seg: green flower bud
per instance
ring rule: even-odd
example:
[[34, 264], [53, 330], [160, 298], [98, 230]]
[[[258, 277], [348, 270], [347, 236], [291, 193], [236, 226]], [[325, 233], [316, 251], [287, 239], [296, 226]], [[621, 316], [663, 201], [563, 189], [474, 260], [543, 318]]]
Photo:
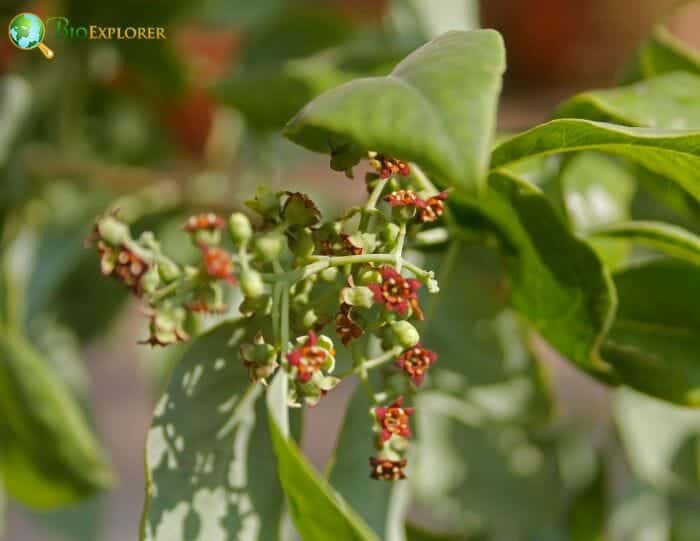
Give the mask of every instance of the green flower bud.
[[410, 348], [416, 345], [420, 340], [420, 336], [416, 328], [411, 323], [402, 320], [393, 323], [391, 327], [393, 336], [397, 343], [404, 348]]
[[164, 282], [168, 283], [172, 282], [178, 278], [181, 274], [181, 270], [177, 264], [170, 260], [165, 258], [161, 258], [158, 262], [157, 268], [161, 278]]
[[245, 244], [251, 239], [253, 233], [251, 224], [247, 216], [240, 212], [235, 212], [229, 218], [229, 231], [234, 244], [238, 245]]
[[319, 275], [321, 280], [327, 283], [331, 283], [335, 282], [338, 276], [339, 272], [338, 267], [330, 267], [323, 270]]
[[400, 227], [394, 223], [389, 223], [381, 230], [381, 237], [384, 242], [392, 247], [396, 242], [400, 231]]
[[303, 316], [302, 321], [303, 326], [307, 329], [311, 329], [318, 321], [318, 317], [316, 313], [313, 309], [310, 309], [305, 312]]
[[153, 293], [157, 289], [161, 282], [160, 274], [156, 266], [151, 266], [148, 270], [141, 278], [141, 286], [144, 292], [149, 293]]
[[364, 308], [370, 308], [374, 303], [374, 294], [368, 287], [362, 286], [358, 286], [354, 287], [346, 287], [341, 290], [341, 299], [343, 303], [353, 306]]
[[382, 279], [382, 275], [378, 270], [370, 268], [361, 271], [358, 278], [358, 284], [365, 285], [381, 283]]
[[258, 298], [264, 293], [265, 289], [262, 277], [259, 272], [252, 269], [247, 270], [242, 272], [240, 276], [240, 285], [242, 293], [247, 297], [254, 298]]
[[278, 258], [282, 251], [284, 239], [281, 235], [275, 233], [271, 233], [256, 238], [254, 242], [254, 250], [256, 255], [266, 262], [272, 261]]
[[107, 216], [98, 220], [97, 227], [100, 237], [113, 246], [120, 246], [129, 242], [131, 238], [129, 227], [112, 216]]

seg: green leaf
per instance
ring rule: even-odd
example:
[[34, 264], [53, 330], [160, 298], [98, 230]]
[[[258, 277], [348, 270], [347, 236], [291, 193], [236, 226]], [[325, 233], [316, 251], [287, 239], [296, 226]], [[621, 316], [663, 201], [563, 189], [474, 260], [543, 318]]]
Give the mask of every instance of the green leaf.
[[477, 533], [482, 530], [498, 539], [517, 539], [527, 530], [555, 525], [564, 507], [566, 491], [557, 457], [559, 452], [557, 442], [535, 437], [518, 424], [488, 424], [480, 426], [473, 424], [473, 406], [463, 399], [451, 398], [435, 391], [426, 391], [416, 396], [416, 425], [419, 439], [416, 443], [416, 461], [413, 474], [414, 482], [422, 485], [419, 501], [430, 505], [434, 516], [448, 521], [450, 527], [459, 528], [467, 533]]
[[230, 104], [241, 112], [253, 128], [261, 131], [282, 128], [289, 119], [305, 104], [321, 92], [345, 82], [353, 77], [352, 73], [343, 72], [322, 58], [318, 60], [295, 60], [271, 67], [249, 69], [222, 83], [216, 91], [224, 103]]
[[81, 500], [110, 485], [112, 478], [101, 451], [79, 407], [64, 384], [56, 378], [42, 358], [24, 338], [11, 329], [1, 329], [0, 336], [0, 464], [5, 485], [10, 495], [21, 502], [36, 509], [49, 509]]
[[578, 118], [636, 126], [669, 129], [700, 129], [700, 76], [685, 72], [675, 72], [653, 78], [625, 87], [585, 92], [572, 98], [559, 107], [554, 114], [554, 118]]
[[615, 297], [611, 282], [604, 267], [590, 246], [573, 235], [540, 191], [526, 182], [507, 174], [497, 173], [490, 176], [490, 191], [481, 198], [461, 198], [456, 194], [451, 198], [456, 217], [462, 226], [490, 231], [502, 250], [511, 280], [510, 304], [533, 325], [551, 345], [584, 370], [603, 376], [609, 367], [599, 358], [598, 345], [610, 324], [615, 306]]
[[332, 153], [352, 143], [361, 149], [379, 151], [417, 162], [445, 184], [472, 191], [484, 186], [488, 161], [488, 153], [493, 136], [497, 103], [505, 63], [503, 43], [499, 34], [489, 29], [468, 32], [454, 31], [443, 35], [420, 48], [398, 64], [389, 76], [358, 79], [335, 88], [319, 96], [298, 113], [285, 128], [285, 134], [293, 141], [314, 151]]
[[656, 260], [622, 271], [614, 276], [615, 284], [619, 298], [619, 305], [615, 321], [603, 345], [602, 352], [604, 358], [612, 366], [622, 382], [643, 392], [680, 404], [696, 406], [700, 405], [700, 372], [697, 361], [697, 355], [700, 350], [700, 305], [697, 301], [700, 296], [700, 267], [676, 260]]
[[[413, 524], [407, 523], [406, 526], [406, 537], [407, 541], [467, 541], [467, 537], [456, 534], [429, 531], [423, 528]], [[469, 539], [473, 541], [480, 538], [476, 538], [470, 537]]]
[[382, 540], [397, 540], [397, 533], [403, 526], [403, 512], [390, 514], [390, 509], [397, 504], [399, 499], [396, 494], [406, 484], [377, 482], [369, 479], [369, 457], [375, 452], [373, 444], [377, 436], [372, 430], [372, 418], [369, 413], [372, 406], [363, 388], [358, 385], [354, 392], [345, 414], [342, 428], [337, 443], [329, 475], [329, 480], [333, 488], [341, 494], [345, 500], [367, 523]]
[[687, 261], [696, 265], [700, 265], [700, 237], [680, 227], [660, 222], [640, 221], [632, 221], [613, 224], [603, 228], [597, 229], [593, 232], [594, 238], [621, 239], [637, 243], [649, 248], [663, 252], [673, 257]]
[[700, 479], [698, 467], [698, 436], [700, 436], [700, 412], [661, 401], [631, 390], [622, 388], [615, 393], [614, 408], [614, 418], [631, 467], [640, 479], [663, 490], [687, 490], [700, 488]]
[[635, 128], [577, 119], [559, 119], [540, 125], [501, 144], [493, 152], [491, 166], [496, 170], [511, 166], [520, 161], [537, 156], [591, 150], [622, 157], [676, 184], [696, 200], [700, 200], [700, 132], [687, 132], [646, 128]]
[[657, 26], [649, 38], [642, 43], [636, 52], [632, 60], [625, 69], [622, 78], [624, 84], [654, 77], [668, 72], [683, 71], [700, 74], [700, 58], [697, 53], [673, 35], [663, 26]]
[[[572, 225], [577, 232], [587, 232], [603, 226], [630, 218], [630, 207], [636, 186], [634, 177], [620, 164], [606, 156], [597, 153], [585, 152], [571, 156], [567, 160], [559, 177], [567, 214]], [[628, 243], [624, 241], [599, 237], [589, 237], [589, 241], [606, 264], [612, 268], [622, 265], [626, 260], [629, 253]]]
[[[269, 421], [273, 444], [278, 461], [280, 479], [286, 495], [293, 520], [300, 537], [305, 541], [323, 541], [333, 538], [347, 540], [378, 540], [377, 536], [363, 520], [333, 489], [313, 468], [305, 458], [296, 444], [285, 435], [279, 424], [279, 416], [270, 412]], [[280, 381], [287, 375], [280, 373], [276, 380]], [[279, 390], [286, 387], [278, 384]]]
[[239, 355], [239, 345], [252, 340], [259, 327], [252, 320], [239, 320], [220, 325], [200, 337], [194, 342], [174, 370], [169, 383], [158, 403], [147, 439], [146, 459], [147, 471], [147, 496], [142, 525], [142, 538], [151, 541], [179, 541], [243, 539], [278, 540], [284, 498], [278, 481], [276, 463], [265, 418], [264, 400], [260, 400], [262, 386], [250, 383]]

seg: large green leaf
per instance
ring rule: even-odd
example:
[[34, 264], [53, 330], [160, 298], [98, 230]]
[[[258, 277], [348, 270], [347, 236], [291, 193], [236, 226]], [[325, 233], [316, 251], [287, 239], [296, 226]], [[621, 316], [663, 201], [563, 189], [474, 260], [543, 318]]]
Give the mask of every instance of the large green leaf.
[[346, 411], [331, 467], [329, 478], [330, 483], [344, 498], [351, 507], [360, 514], [381, 539], [395, 541], [403, 539], [403, 513], [390, 513], [391, 506], [397, 504], [399, 499], [393, 497], [406, 484], [376, 482], [369, 479], [369, 468], [368, 459], [374, 452], [373, 442], [377, 436], [372, 430], [372, 419], [369, 412], [372, 406], [363, 388], [359, 385], [355, 391]]
[[599, 357], [598, 346], [611, 321], [615, 305], [615, 295], [607, 272], [591, 247], [573, 235], [540, 191], [526, 182], [507, 174], [497, 173], [490, 176], [490, 191], [481, 198], [461, 198], [456, 194], [451, 198], [457, 219], [464, 226], [489, 231], [497, 239], [510, 274], [511, 288], [510, 303], [519, 312], [559, 351], [579, 366], [590, 372], [604, 374], [608, 367]]
[[683, 71], [700, 74], [700, 58], [697, 53], [674, 36], [663, 26], [657, 26], [650, 37], [642, 43], [636, 52], [632, 60], [625, 69], [622, 78], [623, 83], [629, 83], [654, 77], [661, 74], [677, 71]]
[[558, 108], [554, 116], [560, 118], [581, 118], [627, 125], [669, 129], [700, 129], [700, 76], [685, 72], [676, 72], [652, 78], [626, 87], [605, 90], [589, 91], [573, 97]]
[[[441, 294], [425, 304], [427, 317], [421, 335], [425, 344], [439, 353], [438, 363], [431, 367], [421, 393], [417, 395], [417, 449], [415, 465], [410, 478], [418, 500], [445, 526], [463, 533], [514, 533], [533, 526], [540, 520], [552, 521], [560, 509], [558, 502], [562, 488], [557, 481], [556, 464], [548, 463], [554, 455], [539, 454], [548, 444], [532, 441], [533, 430], [549, 419], [552, 405], [543, 376], [523, 342], [524, 330], [512, 311], [504, 310], [507, 300], [503, 273], [493, 252], [479, 247], [463, 247], [455, 243], [441, 261], [431, 260], [429, 266], [440, 269]], [[548, 488], [526, 497], [528, 491], [541, 483]], [[536, 464], [519, 463], [517, 448], [526, 462], [528, 455]]]
[[285, 420], [286, 416], [279, 410], [286, 401], [286, 385], [281, 384], [286, 375], [280, 372], [271, 385], [270, 393], [276, 395], [267, 397], [270, 411], [268, 416], [273, 445], [278, 461], [280, 479], [286, 495], [294, 525], [304, 541], [323, 541], [334, 538], [346, 540], [377, 541], [377, 537], [371, 529], [364, 521], [332, 487], [314, 469], [302, 453], [295, 442], [286, 435]]
[[481, 30], [469, 32], [455, 31], [449, 32], [430, 42], [407, 57], [388, 76], [358, 79], [326, 92], [307, 105], [285, 128], [285, 133], [291, 140], [317, 152], [333, 153], [352, 144], [362, 150], [376, 150], [417, 162], [443, 182], [464, 189], [476, 190], [485, 183], [489, 149], [493, 136], [496, 109], [505, 63], [502, 39], [496, 31]]
[[243, 320], [220, 325], [197, 339], [178, 364], [156, 408], [147, 440], [146, 460], [147, 472], [147, 497], [142, 524], [142, 539], [154, 541], [212, 541], [233, 539], [278, 540], [284, 498], [279, 484], [275, 458], [271, 446], [263, 400], [259, 400], [262, 390], [260, 385], [250, 383], [239, 355], [239, 346], [246, 341], [251, 341], [257, 329], [254, 321]]
[[[591, 152], [584, 152], [568, 157], [558, 178], [566, 212], [573, 227], [577, 232], [585, 232], [630, 218], [630, 209], [636, 186], [633, 175], [619, 163], [607, 156]], [[628, 243], [623, 240], [593, 237], [589, 237], [589, 241], [606, 264], [613, 269], [626, 261], [629, 251]]]
[[643, 392], [677, 403], [696, 406], [700, 405], [700, 370], [698, 364], [698, 354], [700, 350], [700, 305], [697, 301], [700, 296], [700, 267], [682, 261], [670, 260], [655, 260], [636, 267], [632, 267], [615, 275], [615, 283], [619, 297], [619, 306], [614, 324], [603, 345], [602, 354], [606, 361], [611, 364], [621, 381]]
[[453, 528], [459, 528], [468, 533], [486, 531], [497, 539], [519, 539], [523, 533], [556, 524], [564, 507], [566, 490], [558, 460], [558, 445], [556, 441], [537, 438], [518, 425], [497, 423], [480, 426], [474, 426], [471, 404], [457, 398], [449, 400], [441, 393], [428, 391], [418, 395], [416, 403], [417, 431], [420, 437], [416, 444], [416, 463], [413, 475], [422, 486], [421, 501], [431, 504], [433, 513]]
[[621, 239], [638, 243], [649, 248], [663, 252], [669, 255], [700, 266], [700, 237], [680, 227], [660, 222], [638, 221], [616, 223], [594, 231], [594, 237], [599, 238]]
[[631, 467], [637, 476], [646, 482], [663, 489], [684, 490], [700, 488], [700, 472], [698, 468], [698, 438], [700, 434], [700, 412], [661, 401], [623, 387], [615, 393], [614, 408], [615, 421]]
[[578, 119], [559, 119], [540, 125], [501, 144], [493, 151], [491, 164], [494, 169], [501, 169], [523, 160], [537, 156], [591, 150], [619, 156], [675, 183], [696, 200], [700, 200], [700, 132], [688, 132], [647, 128], [635, 128]]
[[110, 471], [81, 411], [67, 387], [56, 377], [37, 351], [13, 329], [0, 329], [0, 464], [5, 485], [11, 496], [25, 504], [38, 509], [48, 509], [78, 501], [110, 485], [112, 479]]

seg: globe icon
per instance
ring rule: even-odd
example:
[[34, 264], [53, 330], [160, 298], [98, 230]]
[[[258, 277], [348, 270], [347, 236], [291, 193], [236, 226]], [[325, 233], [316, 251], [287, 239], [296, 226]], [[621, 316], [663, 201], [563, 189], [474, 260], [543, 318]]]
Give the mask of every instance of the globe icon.
[[19, 48], [25, 50], [33, 49], [39, 46], [44, 39], [45, 29], [43, 21], [37, 16], [31, 13], [21, 13], [12, 19], [9, 26], [9, 37], [13, 44]]
[[54, 55], [53, 51], [43, 43], [45, 32], [45, 27], [43, 21], [37, 15], [26, 12], [16, 16], [11, 20], [8, 31], [10, 41], [17, 47], [24, 50], [29, 50], [38, 48], [47, 59], [52, 59]]

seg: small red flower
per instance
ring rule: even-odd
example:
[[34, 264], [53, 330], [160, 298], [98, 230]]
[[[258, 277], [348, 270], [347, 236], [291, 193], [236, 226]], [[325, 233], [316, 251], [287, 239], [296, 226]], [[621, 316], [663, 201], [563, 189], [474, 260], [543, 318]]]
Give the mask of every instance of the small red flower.
[[404, 207], [413, 206], [422, 209], [426, 206], [426, 202], [418, 197], [418, 196], [415, 192], [406, 190], [399, 190], [393, 192], [385, 197], [385, 200], [393, 207]]
[[103, 274], [113, 276], [130, 288], [135, 295], [140, 297], [143, 292], [141, 283], [141, 279], [148, 270], [149, 266], [142, 258], [132, 251], [124, 246], [115, 248], [109, 245], [104, 241], [100, 240], [97, 245], [97, 248], [101, 264], [101, 269]]
[[209, 230], [209, 231], [221, 229], [224, 227], [225, 223], [224, 219], [213, 213], [206, 214], [202, 214], [195, 216], [191, 216], [183, 226], [182, 229], [187, 232], [193, 232], [203, 230]]
[[403, 397], [399, 397], [394, 403], [387, 407], [379, 407], [374, 409], [374, 414], [382, 429], [380, 436], [381, 443], [388, 441], [394, 434], [405, 438], [411, 438], [411, 431], [409, 425], [409, 418], [414, 412], [414, 408], [403, 408]]
[[287, 360], [289, 364], [297, 368], [297, 380], [301, 383], [305, 383], [309, 381], [315, 372], [320, 371], [327, 359], [329, 352], [318, 345], [318, 339], [314, 331], [309, 331], [305, 342], [287, 355]]
[[369, 152], [369, 163], [379, 174], [381, 179], [386, 179], [393, 175], [398, 174], [404, 176], [408, 176], [410, 173], [410, 168], [407, 163], [397, 159], [373, 152]]
[[387, 310], [395, 312], [403, 316], [411, 306], [419, 319], [422, 319], [422, 312], [418, 305], [417, 292], [421, 285], [419, 281], [415, 279], [407, 279], [400, 275], [393, 267], [386, 266], [382, 268], [382, 284], [369, 284], [368, 286], [374, 294], [375, 301], [385, 306]]
[[424, 379], [425, 373], [429, 367], [437, 361], [437, 354], [434, 352], [425, 348], [420, 343], [415, 346], [403, 351], [396, 361], [396, 365], [408, 375], [415, 385], [421, 385]]
[[212, 247], [202, 243], [200, 246], [207, 274], [212, 278], [224, 280], [234, 285], [236, 284], [236, 280], [233, 274], [233, 265], [231, 255], [226, 251], [217, 247]]
[[443, 215], [445, 207], [444, 202], [448, 196], [448, 192], [444, 191], [436, 195], [429, 198], [423, 202], [425, 204], [418, 210], [418, 221], [422, 223], [428, 223], [433, 222]]
[[354, 339], [359, 338], [364, 332], [362, 328], [352, 319], [352, 306], [345, 303], [341, 303], [340, 310], [335, 319], [335, 325], [336, 331], [342, 342], [345, 347]]
[[371, 468], [371, 477], [378, 480], [391, 481], [404, 480], [406, 476], [403, 470], [406, 467], [407, 459], [393, 460], [375, 457], [370, 457], [369, 461]]

